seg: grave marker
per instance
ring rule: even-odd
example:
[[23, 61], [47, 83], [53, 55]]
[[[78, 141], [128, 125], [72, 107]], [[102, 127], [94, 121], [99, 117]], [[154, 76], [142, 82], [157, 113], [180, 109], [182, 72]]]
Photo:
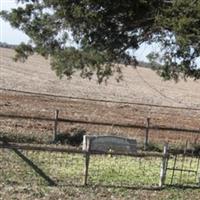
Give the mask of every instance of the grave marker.
[[125, 138], [121, 137], [111, 136], [87, 136], [85, 135], [83, 139], [83, 150], [86, 151], [106, 152], [113, 151], [111, 152], [121, 153], [125, 153], [129, 154], [133, 153], [137, 153], [137, 144], [136, 140], [132, 139]]

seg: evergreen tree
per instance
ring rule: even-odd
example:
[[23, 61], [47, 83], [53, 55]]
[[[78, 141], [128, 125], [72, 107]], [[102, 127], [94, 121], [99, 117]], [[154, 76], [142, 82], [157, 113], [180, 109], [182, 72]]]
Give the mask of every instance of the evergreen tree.
[[[17, 0], [24, 3], [24, 7], [19, 7], [9, 12], [5, 11], [1, 11], [1, 17], [10, 22], [11, 26], [20, 30], [27, 34], [31, 39], [27, 45], [23, 43], [16, 48], [17, 53], [15, 59], [23, 61], [35, 52], [51, 60], [52, 69], [56, 71], [57, 75], [61, 77], [64, 75], [71, 77], [75, 71], [79, 71], [82, 78], [91, 78], [93, 74], [97, 74], [99, 83], [110, 76], [115, 72], [120, 72], [120, 67], [114, 63], [137, 64], [136, 59], [131, 55], [127, 53], [127, 50], [136, 49], [144, 42], [150, 43], [155, 42], [160, 43], [162, 50], [160, 54], [152, 52], [148, 58], [154, 63], [160, 61], [163, 65], [156, 65], [156, 69], [160, 75], [166, 79], [173, 79], [178, 80], [179, 76], [184, 78], [191, 77], [195, 79], [200, 79], [200, 70], [197, 65], [196, 59], [199, 57], [200, 47], [200, 1], [196, 0], [173, 0], [169, 1], [165, 0], [93, 0]], [[76, 45], [69, 45], [71, 35]]]

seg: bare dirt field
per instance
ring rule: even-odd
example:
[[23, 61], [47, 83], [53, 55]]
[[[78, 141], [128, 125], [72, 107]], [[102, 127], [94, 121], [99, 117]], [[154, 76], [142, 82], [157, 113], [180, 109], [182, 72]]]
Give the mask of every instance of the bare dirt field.
[[[135, 69], [131, 66], [123, 67], [124, 80], [118, 83], [112, 78], [105, 84], [98, 85], [95, 79], [90, 81], [82, 79], [76, 74], [70, 81], [66, 78], [58, 79], [50, 67], [49, 61], [35, 55], [29, 59], [26, 63], [16, 63], [11, 59], [14, 55], [14, 51], [10, 49], [0, 48], [0, 114], [40, 117], [53, 118], [55, 110], [60, 109], [60, 118], [92, 121], [127, 124], [145, 125], [147, 116], [151, 118], [150, 124], [166, 127], [188, 128], [199, 129], [200, 119], [200, 82], [189, 80], [187, 82], [181, 81], [178, 83], [162, 81], [152, 70], [139, 67]], [[0, 118], [0, 128], [2, 133], [7, 134], [19, 134], [21, 138], [28, 134], [42, 141], [42, 137], [52, 138], [53, 123], [43, 121]], [[59, 130], [64, 131], [73, 127], [77, 127], [85, 128], [89, 133], [125, 135], [131, 137], [135, 137], [143, 140], [144, 130], [125, 128], [117, 128], [110, 126], [97, 126], [74, 124], [69, 124], [59, 123]], [[198, 140], [198, 134], [183, 133], [164, 131], [150, 131], [150, 139], [162, 141], [167, 140], [173, 141]], [[60, 96], [75, 97], [69, 98], [21, 93], [7, 90], [18, 90], [39, 93], [51, 94]], [[76, 97], [80, 98], [102, 100], [120, 101], [140, 104], [116, 103], [84, 100], [82, 99], [76, 99]], [[144, 105], [142, 104], [152, 104], [181, 107], [191, 107], [196, 109], [185, 109]]]

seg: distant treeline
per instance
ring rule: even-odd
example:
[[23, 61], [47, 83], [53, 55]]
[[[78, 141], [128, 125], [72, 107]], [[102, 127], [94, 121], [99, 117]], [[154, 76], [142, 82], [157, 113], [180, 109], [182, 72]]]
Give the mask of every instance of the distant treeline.
[[138, 66], [146, 68], [150, 68], [154, 70], [157, 70], [161, 68], [163, 66], [161, 64], [156, 62], [152, 63], [149, 62], [149, 63], [141, 61], [139, 61], [138, 64]]
[[17, 47], [17, 46], [18, 45], [8, 44], [4, 42], [0, 42], [0, 47], [13, 49]]
[[152, 68], [152, 64], [150, 63], [145, 62], [143, 61], [139, 61], [138, 64], [138, 66], [146, 68]]

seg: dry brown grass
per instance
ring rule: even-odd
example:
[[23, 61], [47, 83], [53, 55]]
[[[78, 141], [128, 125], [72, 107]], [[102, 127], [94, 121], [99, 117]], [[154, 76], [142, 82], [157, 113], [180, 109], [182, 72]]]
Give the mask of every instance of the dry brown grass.
[[98, 85], [95, 79], [90, 81], [81, 79], [76, 74], [70, 81], [65, 78], [59, 80], [51, 69], [49, 60], [46, 60], [39, 56], [35, 55], [30, 58], [27, 62], [23, 63], [11, 61], [15, 51], [8, 49], [0, 48], [0, 87], [5, 88], [30, 91], [37, 92], [48, 93], [78, 97], [82, 97], [100, 99], [109, 99], [117, 101], [124, 101], [148, 103], [156, 103], [162, 105], [187, 106], [196, 106], [200, 107], [200, 92], [199, 81], [188, 80], [187, 82], [181, 81], [177, 84], [172, 81], [162, 81], [160, 77], [152, 70], [145, 68], [137, 68], [137, 70], [130, 66], [123, 68], [124, 81], [117, 83], [113, 77], [109, 80], [107, 85], [104, 84]]

